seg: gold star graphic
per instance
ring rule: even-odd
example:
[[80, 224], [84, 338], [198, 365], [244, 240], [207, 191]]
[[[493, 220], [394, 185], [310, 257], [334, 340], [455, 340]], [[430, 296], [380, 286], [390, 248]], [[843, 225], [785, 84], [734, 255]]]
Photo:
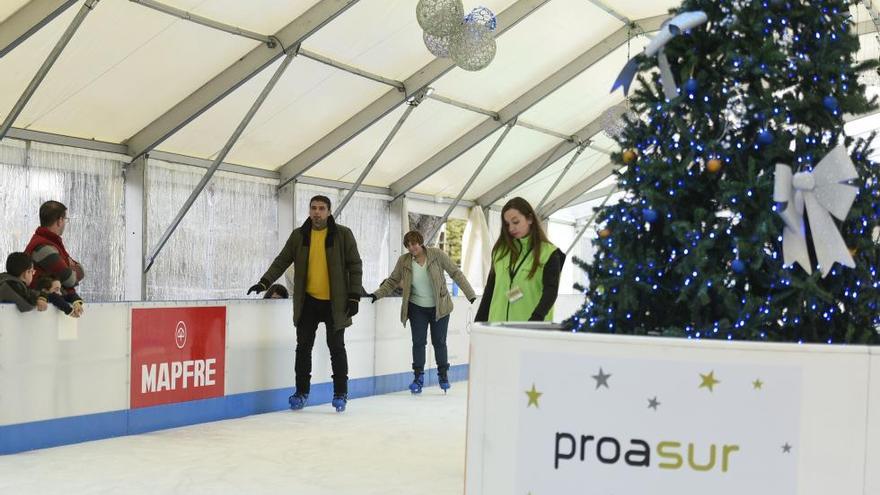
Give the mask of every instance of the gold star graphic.
[[527, 408], [534, 404], [537, 409], [539, 407], [538, 403], [538, 399], [543, 393], [537, 391], [534, 382], [531, 389], [524, 392], [528, 395], [528, 401]]
[[714, 371], [710, 371], [710, 374], [700, 374], [702, 381], [698, 388], [708, 388], [710, 392], [714, 392], [714, 386], [721, 382], [714, 377]]
[[760, 379], [756, 379], [756, 380], [752, 382], [753, 388], [756, 390], [762, 389], [763, 383]]

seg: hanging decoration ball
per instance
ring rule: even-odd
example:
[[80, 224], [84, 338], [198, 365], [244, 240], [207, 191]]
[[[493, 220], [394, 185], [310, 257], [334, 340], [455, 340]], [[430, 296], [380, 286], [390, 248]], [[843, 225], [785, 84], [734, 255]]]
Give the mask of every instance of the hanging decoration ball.
[[827, 96], [823, 98], [823, 106], [830, 111], [835, 111], [838, 107], [838, 102], [836, 98], [832, 96]]
[[736, 259], [731, 262], [731, 267], [734, 272], [738, 274], [744, 273], [746, 269], [746, 265], [745, 262], [740, 259]]
[[432, 35], [427, 32], [423, 32], [423, 40], [425, 45], [431, 54], [432, 53], [435, 57], [444, 58], [449, 58], [450, 54], [449, 50], [450, 46], [450, 38], [448, 37], [436, 36]]
[[706, 170], [713, 174], [719, 172], [722, 168], [723, 162], [717, 158], [713, 158], [708, 161], [706, 165]]
[[851, 256], [854, 257], [858, 254], [858, 248], [856, 247], [849, 247], [848, 250]]
[[461, 0], [419, 0], [416, 10], [417, 20], [419, 24], [425, 32], [435, 36], [449, 36], [461, 25], [464, 14], [464, 8]]
[[690, 78], [685, 82], [684, 87], [686, 94], [692, 94], [696, 93], [699, 87], [699, 83], [696, 79]]
[[610, 229], [608, 228], [602, 228], [598, 233], [599, 237], [603, 239], [610, 237], [611, 233], [612, 233]]
[[604, 134], [611, 139], [617, 140], [621, 138], [628, 125], [627, 119], [633, 121], [638, 117], [635, 112], [623, 105], [616, 105], [603, 112], [600, 118], [602, 125]]
[[452, 36], [450, 44], [450, 55], [453, 61], [461, 68], [468, 71], [475, 71], [480, 70], [488, 66], [494, 58], [496, 51], [496, 45], [495, 40], [489, 27], [474, 20], [466, 20]]
[[628, 165], [632, 163], [636, 160], [637, 156], [636, 152], [631, 149], [627, 149], [622, 154], [622, 160], [624, 164]]
[[774, 140], [774, 136], [772, 132], [768, 130], [763, 130], [757, 135], [757, 140], [758, 144], [763, 145], [767, 145], [772, 144]]
[[649, 223], [655, 222], [658, 218], [658, 214], [656, 210], [649, 208], [643, 208], [642, 212], [644, 219]]
[[495, 31], [497, 23], [495, 14], [489, 9], [482, 6], [480, 6], [473, 9], [465, 18], [465, 23], [475, 23], [486, 27], [491, 31]]

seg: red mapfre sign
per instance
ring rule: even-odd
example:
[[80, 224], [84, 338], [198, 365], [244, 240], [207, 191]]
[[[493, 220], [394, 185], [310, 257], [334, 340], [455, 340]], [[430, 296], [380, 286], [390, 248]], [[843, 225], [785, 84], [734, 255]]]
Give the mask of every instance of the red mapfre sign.
[[178, 308], [136, 308], [132, 310], [130, 407], [135, 408], [224, 396], [226, 307], [182, 307]]

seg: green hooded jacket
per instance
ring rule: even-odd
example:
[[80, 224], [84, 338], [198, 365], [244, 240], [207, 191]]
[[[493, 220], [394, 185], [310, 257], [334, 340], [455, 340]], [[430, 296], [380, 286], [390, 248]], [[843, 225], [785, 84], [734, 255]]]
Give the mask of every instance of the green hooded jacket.
[[[334, 330], [346, 328], [352, 324], [352, 320], [347, 311], [349, 300], [359, 301], [362, 293], [362, 261], [359, 255], [356, 242], [350, 229], [344, 226], [336, 224], [331, 215], [328, 219], [328, 232], [325, 244], [330, 286], [330, 299]], [[283, 248], [261, 279], [261, 283], [267, 287], [283, 274], [290, 265], [294, 264], [294, 284], [292, 297], [294, 306], [294, 324], [299, 325], [305, 299], [312, 223], [308, 218], [302, 226], [292, 232]]]

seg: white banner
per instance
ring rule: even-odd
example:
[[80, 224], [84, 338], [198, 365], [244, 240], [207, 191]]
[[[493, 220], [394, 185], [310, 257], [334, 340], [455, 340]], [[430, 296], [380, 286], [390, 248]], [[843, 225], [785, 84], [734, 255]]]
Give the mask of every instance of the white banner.
[[681, 362], [603, 357], [575, 354], [523, 352], [519, 383], [516, 494], [576, 494], [631, 495], [666, 493], [710, 493], [714, 495], [740, 495], [746, 493], [797, 495], [802, 369], [798, 366], [774, 366], [744, 363]]

